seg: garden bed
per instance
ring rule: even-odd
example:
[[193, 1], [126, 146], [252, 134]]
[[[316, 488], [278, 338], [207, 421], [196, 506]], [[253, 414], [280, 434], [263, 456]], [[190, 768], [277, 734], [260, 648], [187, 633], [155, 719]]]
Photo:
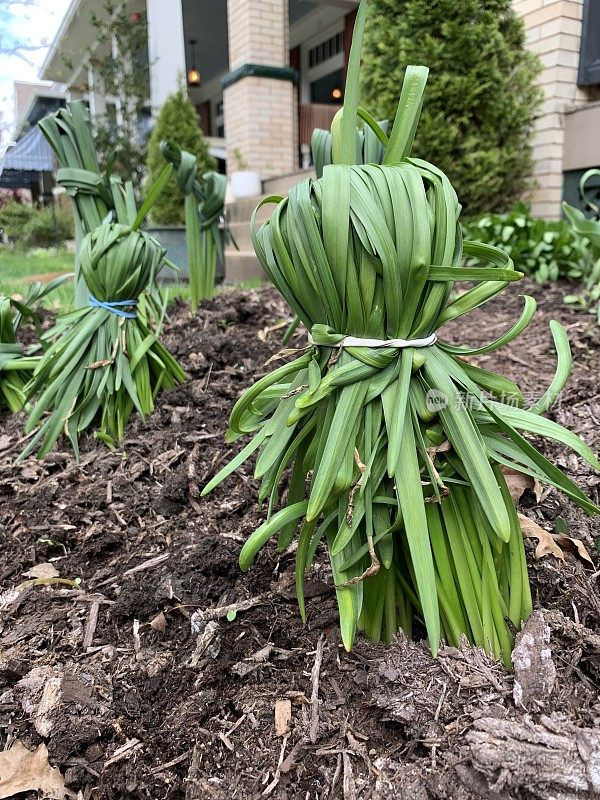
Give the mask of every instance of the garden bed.
[[[446, 648], [435, 662], [422, 642], [408, 643], [401, 637], [389, 648], [359, 639], [351, 655], [340, 647], [331, 577], [323, 556], [307, 580], [308, 625], [301, 626], [294, 597], [294, 555], [266, 547], [247, 574], [240, 574], [236, 560], [244, 538], [264, 519], [250, 465], [243, 467], [206, 499], [198, 491], [236, 449], [222, 445], [229, 410], [243, 388], [264, 371], [264, 362], [279, 350], [288, 312], [273, 289], [250, 293], [224, 292], [191, 319], [184, 305], [174, 310], [165, 341], [189, 374], [189, 382], [159, 399], [159, 407], [146, 426], [132, 424], [118, 453], [84, 437], [80, 465], [62, 448], [40, 463], [32, 458], [15, 466], [24, 419], [0, 419], [0, 520], [3, 542], [0, 571], [0, 713], [2, 751], [18, 740], [32, 750], [43, 742], [74, 797], [99, 799], [324, 798], [584, 798], [600, 778], [593, 756], [600, 758], [598, 682], [600, 675], [600, 594], [596, 570], [576, 556], [534, 558], [535, 539], [527, 543], [536, 606], [545, 615], [530, 622], [532, 671], [523, 667], [516, 678], [476, 650]], [[507, 349], [477, 360], [519, 381], [527, 397], [538, 397], [550, 380], [554, 362], [548, 321], [557, 318], [567, 326], [575, 361], [572, 377], [554, 416], [600, 452], [600, 332], [590, 317], [562, 304], [563, 287], [542, 287], [519, 285], [537, 297], [540, 306], [532, 327]], [[537, 502], [532, 492], [523, 494], [520, 510], [551, 532], [558, 516], [598, 562], [595, 544], [600, 526], [551, 488]], [[480, 312], [455, 325], [462, 341], [490, 341], [511, 325], [520, 306], [515, 289]], [[598, 503], [600, 478], [564, 448], [543, 447]], [[80, 588], [56, 584], [11, 592], [34, 566], [50, 562], [62, 579], [81, 579]], [[550, 628], [551, 661], [545, 653], [544, 624]], [[241, 607], [226, 616], [213, 610], [234, 604]]]

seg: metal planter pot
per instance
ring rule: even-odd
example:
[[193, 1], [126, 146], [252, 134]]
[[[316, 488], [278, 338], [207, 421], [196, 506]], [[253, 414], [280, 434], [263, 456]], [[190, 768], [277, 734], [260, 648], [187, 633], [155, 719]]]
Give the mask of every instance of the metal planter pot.
[[[167, 251], [167, 257], [181, 270], [176, 273], [166, 268], [161, 271], [161, 278], [163, 282], [185, 281], [189, 279], [185, 226], [164, 225], [160, 226], [154, 225], [147, 228], [147, 232], [156, 238]], [[219, 259], [216, 266], [216, 280], [217, 286], [223, 282], [225, 275], [225, 268], [224, 259]]]

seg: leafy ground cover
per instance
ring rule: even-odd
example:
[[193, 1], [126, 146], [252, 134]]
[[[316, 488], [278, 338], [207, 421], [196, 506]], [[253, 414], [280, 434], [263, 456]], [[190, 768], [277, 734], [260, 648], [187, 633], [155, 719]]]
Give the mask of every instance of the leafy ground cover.
[[[31, 457], [15, 469], [15, 458], [22, 446], [23, 417], [0, 417], [0, 526], [5, 534], [0, 566], [0, 751], [19, 741], [32, 750], [43, 744], [70, 792], [104, 800], [186, 800], [244, 798], [443, 799], [586, 797], [597, 775], [600, 660], [600, 562], [595, 548], [600, 526], [553, 489], [522, 494], [520, 511], [554, 537], [526, 540], [536, 614], [528, 625], [531, 645], [513, 674], [472, 648], [444, 648], [435, 661], [423, 643], [398, 638], [391, 647], [370, 645], [360, 636], [353, 651], [346, 655], [339, 639], [335, 595], [324, 551], [306, 581], [308, 623], [302, 627], [295, 604], [293, 552], [277, 553], [272, 543], [262, 550], [252, 571], [242, 574], [237, 563], [240, 546], [266, 515], [255, 503], [257, 488], [249, 462], [207, 498], [199, 498], [200, 488], [236, 451], [222, 446], [229, 408], [244, 388], [266, 372], [265, 361], [280, 349], [289, 313], [273, 289], [254, 292], [223, 291], [193, 318], [181, 303], [173, 310], [164, 341], [188, 372], [189, 382], [161, 398], [147, 426], [130, 425], [122, 449], [112, 453], [88, 436], [83, 438], [81, 463], [76, 466], [66, 444], [41, 463]], [[591, 317], [563, 304], [564, 284], [544, 288], [526, 281], [494, 302], [494, 315], [479, 310], [461, 324], [454, 341], [478, 343], [506, 329], [520, 304], [516, 293], [533, 293], [540, 307], [530, 330], [508, 348], [476, 360], [519, 381], [527, 396], [539, 397], [555, 362], [547, 323], [554, 317], [567, 327], [574, 355], [574, 373], [551, 417], [580, 434], [597, 453], [600, 449], [598, 374], [600, 367], [600, 331]], [[545, 442], [543, 449], [598, 503], [600, 480], [578, 457]], [[573, 553], [535, 557], [537, 547], [556, 545], [563, 531], [583, 542], [595, 567]], [[54, 574], [74, 584], [20, 584]], [[292, 346], [303, 347], [306, 335], [299, 330]]]

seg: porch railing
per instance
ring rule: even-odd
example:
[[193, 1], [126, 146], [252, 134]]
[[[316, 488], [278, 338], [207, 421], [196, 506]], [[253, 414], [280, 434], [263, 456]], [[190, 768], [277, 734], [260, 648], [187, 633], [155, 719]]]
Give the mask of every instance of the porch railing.
[[310, 145], [312, 135], [314, 128], [329, 129], [333, 118], [341, 106], [340, 105], [311, 103], [310, 104], [299, 104], [299, 141], [300, 145]]

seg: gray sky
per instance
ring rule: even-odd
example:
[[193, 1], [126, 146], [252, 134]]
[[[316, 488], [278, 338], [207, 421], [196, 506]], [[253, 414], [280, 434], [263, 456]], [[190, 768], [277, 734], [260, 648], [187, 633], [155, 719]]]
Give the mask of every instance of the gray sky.
[[[13, 80], [36, 81], [41, 63], [71, 0], [0, 0], [0, 154], [12, 136], [14, 119]], [[31, 50], [24, 49], [15, 54], [7, 54], [6, 50], [13, 50], [18, 45], [36, 48]]]

